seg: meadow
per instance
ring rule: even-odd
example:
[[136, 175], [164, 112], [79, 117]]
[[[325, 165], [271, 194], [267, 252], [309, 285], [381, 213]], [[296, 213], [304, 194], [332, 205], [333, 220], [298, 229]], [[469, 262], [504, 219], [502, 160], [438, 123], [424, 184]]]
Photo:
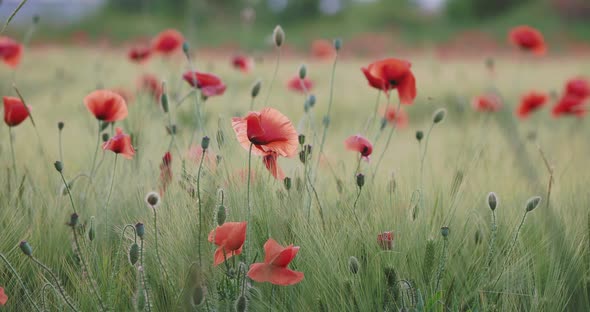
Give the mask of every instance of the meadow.
[[[0, 196], [0, 285], [9, 298], [3, 308], [8, 311], [107, 310], [176, 311], [585, 311], [590, 305], [590, 173], [586, 168], [590, 151], [588, 122], [582, 117], [550, 115], [567, 80], [590, 72], [588, 59], [554, 55], [539, 58], [517, 51], [493, 59], [493, 66], [483, 56], [442, 60], [429, 53], [384, 56], [408, 60], [416, 78], [417, 96], [411, 105], [400, 105], [408, 116], [407, 124], [381, 126], [382, 109], [388, 104], [385, 94], [369, 86], [361, 68], [378, 59], [344, 57], [319, 60], [303, 54], [283, 55], [273, 82], [277, 49], [270, 48], [247, 74], [231, 67], [231, 56], [189, 50], [190, 61], [179, 51], [170, 57], [154, 56], [143, 65], [130, 62], [125, 49], [56, 46], [26, 49], [18, 70], [2, 69], [0, 84], [3, 96], [17, 96], [15, 85], [33, 116], [12, 129], [2, 124]], [[259, 157], [238, 144], [231, 117], [246, 116], [252, 104], [254, 112], [270, 106], [285, 115], [305, 138], [296, 153], [309, 143], [311, 154], [278, 160], [289, 182], [273, 178]], [[251, 265], [265, 260], [264, 244], [270, 237], [283, 246], [293, 245], [301, 247], [288, 267], [305, 275], [301, 281], [288, 287], [254, 281], [246, 275]], [[97, 121], [82, 100], [96, 89], [128, 89], [128, 117], [112, 126], [106, 124], [97, 138]], [[206, 238], [221, 222], [247, 222], [247, 234], [242, 253], [213, 266], [215, 246]], [[204, 99], [181, 78], [188, 68], [214, 73], [228, 86], [223, 94]], [[96, 149], [104, 133], [111, 139], [117, 126], [130, 135], [136, 154], [129, 160], [108, 150]], [[522, 94], [532, 90], [552, 93], [547, 105], [524, 120], [514, 116]], [[138, 77], [149, 72], [166, 83], [168, 113], [154, 96], [138, 87]], [[346, 150], [344, 140], [359, 133], [374, 144], [369, 162], [361, 159], [358, 152]], [[473, 97], [496, 91], [504, 106], [495, 112], [477, 111], [472, 105]], [[299, 75], [305, 63], [305, 76], [313, 81], [314, 105], [310, 105], [309, 94], [287, 89], [287, 80]], [[146, 197], [149, 192], [162, 193], [157, 206], [152, 208]], [[393, 242], [378, 242], [378, 234], [391, 231]], [[260, 93], [253, 99], [252, 86], [260, 78]], [[398, 95], [392, 90], [390, 107], [397, 107]], [[331, 104], [329, 123], [324, 120]], [[172, 160], [162, 159], [170, 151]]]

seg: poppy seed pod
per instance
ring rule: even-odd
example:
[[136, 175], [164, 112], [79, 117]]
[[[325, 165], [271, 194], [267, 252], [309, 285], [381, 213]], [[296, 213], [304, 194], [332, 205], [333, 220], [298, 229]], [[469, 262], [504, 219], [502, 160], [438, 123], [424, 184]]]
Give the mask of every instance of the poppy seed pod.
[[71, 214], [69, 223], [68, 224], [69, 226], [74, 227], [78, 225], [79, 219], [79, 215], [76, 213], [72, 213], [74, 214]]
[[445, 226], [446, 227], [441, 227], [441, 235], [446, 239], [448, 236], [450, 232], [449, 228]]
[[416, 130], [416, 135], [415, 135], [417, 140], [420, 142], [423, 139], [424, 135], [423, 131], [419, 130], [417, 132]]
[[235, 307], [235, 311], [238, 312], [247, 312], [248, 302], [245, 296], [243, 295], [242, 295], [236, 300]]
[[443, 108], [436, 110], [433, 115], [433, 123], [439, 123], [443, 121], [446, 115], [446, 110]]
[[140, 253], [140, 249], [138, 244], [137, 243], [133, 243], [130, 248], [129, 251], [128, 255], [128, 259], [131, 265], [135, 265], [138, 262]]
[[292, 185], [292, 181], [290, 177], [285, 177], [283, 181], [284, 186], [287, 191], [289, 191], [291, 189]]
[[496, 209], [497, 205], [497, 197], [495, 193], [494, 192], [490, 192], [488, 195], [488, 204], [489, 208], [493, 211]]
[[358, 259], [354, 256], [350, 256], [348, 264], [349, 264], [349, 269], [351, 273], [356, 274], [358, 273], [360, 266]]
[[299, 68], [299, 78], [301, 79], [305, 79], [306, 77], [307, 72], [307, 68], [305, 64], [301, 64]]
[[158, 193], [154, 192], [149, 192], [146, 196], [146, 202], [150, 207], [154, 208], [159, 205], [160, 199], [160, 197]]
[[227, 211], [224, 205], [219, 205], [216, 218], [217, 224], [220, 226], [224, 224], [226, 219], [227, 213]]
[[63, 163], [60, 161], [55, 161], [54, 164], [55, 169], [59, 172], [61, 173], [63, 170]]
[[203, 150], [204, 151], [208, 149], [210, 141], [210, 138], [208, 136], [204, 136], [202, 139], [201, 144], [201, 146]]
[[526, 211], [529, 212], [535, 209], [539, 204], [541, 200], [541, 197], [539, 196], [534, 196], [527, 201], [526, 206]]
[[252, 98], [256, 98], [260, 92], [261, 88], [261, 84], [262, 84], [261, 80], [257, 80], [254, 84], [251, 89], [251, 96]]
[[365, 178], [364, 174], [360, 173], [356, 175], [356, 182], [358, 187], [361, 188], [364, 186], [365, 182]]
[[32, 252], [33, 252], [32, 248], [28, 242], [26, 241], [21, 241], [19, 245], [20, 248], [23, 253], [27, 256], [32, 256]]
[[89, 230], [88, 235], [89, 240], [92, 241], [94, 240], [96, 236], [96, 232], [94, 222], [94, 217], [91, 217], [90, 222], [90, 226]]
[[135, 225], [135, 227], [137, 236], [143, 239], [145, 234], [145, 227], [143, 223], [140, 222]]
[[65, 126], [64, 122], [60, 121], [59, 123], [58, 121], [58, 129], [59, 131], [63, 130], [64, 126]]
[[304, 145], [305, 143], [305, 135], [303, 134], [299, 134], [298, 137], [298, 141], [300, 145]]
[[274, 30], [273, 33], [273, 39], [276, 46], [277, 47], [281, 47], [284, 42], [285, 38], [285, 34], [281, 26], [279, 25], [277, 25]]
[[342, 48], [342, 40], [339, 38], [335, 39], [334, 38], [333, 45], [335, 50], [338, 51]]
[[107, 142], [110, 138], [109, 134], [107, 133], [103, 133], [102, 136], [102, 140], [103, 142]]

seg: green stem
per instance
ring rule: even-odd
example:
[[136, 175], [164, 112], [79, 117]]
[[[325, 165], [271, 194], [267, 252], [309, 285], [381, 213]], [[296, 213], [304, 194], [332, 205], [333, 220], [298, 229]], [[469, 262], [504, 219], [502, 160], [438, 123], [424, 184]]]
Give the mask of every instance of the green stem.
[[437, 275], [437, 279], [435, 291], [438, 292], [439, 290], [440, 282], [443, 276], [445, 269], [446, 262], [447, 258], [448, 240], [445, 236], [444, 241], [443, 250], [441, 258], [441, 261], [439, 265], [439, 269]]
[[203, 149], [200, 160], [199, 165], [197, 176], [197, 191], [199, 222], [198, 245], [199, 265], [201, 269], [202, 267], [202, 257], [201, 244], [202, 246], [201, 240], [203, 223], [202, 218], [202, 201], [200, 191], [200, 181], [203, 162], [205, 155], [206, 151], [207, 150]]
[[101, 126], [100, 121], [99, 119], [98, 123], [97, 138], [95, 150], [93, 158], [91, 170], [90, 175], [91, 179], [94, 177], [96, 161], [99, 148], [100, 144], [100, 130]]
[[146, 302], [146, 306], [148, 311], [151, 312], [151, 306], [149, 297], [149, 293], [147, 285], [144, 262], [143, 251], [144, 250], [143, 245], [144, 241], [143, 238], [140, 238], [140, 259], [141, 271], [140, 273], [142, 278], [143, 284], [143, 291], [145, 292]]
[[62, 139], [62, 132], [63, 131], [59, 130], [59, 136], [58, 134], [59, 140], [58, 142], [59, 146], [59, 150], [60, 160], [63, 164], [63, 156]]
[[247, 230], [247, 235], [246, 237], [248, 244], [246, 248], [249, 253], [250, 250], [248, 249], [249, 241], [251, 240], [250, 235], [250, 228], [252, 227], [250, 223], [251, 207], [250, 189], [251, 179], [251, 159], [252, 153], [253, 143], [251, 143], [249, 148], [248, 161], [247, 192], [247, 225], [248, 223]]
[[525, 211], [525, 212], [518, 227], [514, 237], [511, 244], [508, 249], [506, 253], [504, 265], [502, 267], [499, 275], [493, 285], [493, 287], [495, 287], [499, 281], [504, 272], [510, 258], [510, 256], [517, 242], [518, 237], [522, 227], [524, 224], [528, 211]]
[[87, 264], [81, 248], [80, 243], [79, 245], [78, 235], [74, 226], [71, 227], [73, 235], [76, 248], [78, 251], [83, 267], [86, 272], [90, 284], [91, 284], [93, 291], [95, 294], [102, 311], [107, 311], [107, 309], [102, 300], [99, 292], [96, 285], [92, 280], [88, 265]]
[[489, 272], [490, 268], [491, 270], [491, 264], [492, 264], [495, 246], [495, 244], [497, 233], [497, 228], [495, 211], [493, 209], [492, 212], [492, 225], [491, 232], [490, 243], [486, 260], [486, 264]]
[[157, 213], [156, 208], [153, 208], [154, 221], [155, 237], [155, 246], [156, 256], [159, 264], [170, 287], [171, 285], [172, 287], [171, 282], [169, 276], [160, 256], [158, 244], [158, 239], [159, 233], [158, 235], [157, 218]]
[[[392, 126], [390, 130], [386, 144], [376, 164], [374, 173], [373, 174], [373, 181], [379, 169], [381, 163], [387, 151], [396, 128], [397, 124], [397, 118], [394, 118]], [[395, 115], [396, 117], [399, 114], [401, 105], [401, 100], [398, 104]], [[388, 108], [389, 106], [390, 100], [390, 96], [388, 94]]]
[[9, 133], [9, 138], [11, 151], [12, 163], [14, 178], [14, 182], [16, 187], [17, 180], [18, 178], [17, 173], [16, 160], [13, 135], [12, 128], [13, 127], [8, 127]]
[[368, 132], [369, 128], [374, 122], [377, 116], [377, 114], [379, 106], [381, 92], [379, 89], [378, 93], [374, 109], [372, 117], [369, 119], [365, 128], [365, 132]]
[[422, 191], [423, 187], [423, 180], [424, 164], [425, 158], [427, 153], [429, 140], [431, 133], [432, 130], [434, 126], [434, 123], [432, 123], [428, 131], [426, 136], [424, 150], [421, 157], [420, 166], [420, 188]]
[[0, 253], [0, 257], [13, 274], [16, 278], [18, 282], [23, 289], [27, 298], [31, 303], [35, 309], [37, 311], [41, 311], [37, 305], [34, 301], [28, 289], [25, 285], [22, 279], [16, 270], [8, 260], [2, 253]]
[[277, 75], [280, 62], [281, 54], [281, 49], [279, 46], [277, 49], [277, 55], [275, 64], [274, 71], [272, 78], [269, 85], [269, 89], [264, 104], [265, 108], [267, 106], [274, 83], [275, 80]]
[[359, 190], [355, 199], [353, 206], [353, 213], [358, 225], [360, 231], [361, 230], [362, 232], [360, 221], [356, 212], [356, 207], [361, 194], [362, 188], [359, 188]]
[[77, 213], [71, 192], [70, 188], [62, 172], [59, 172], [63, 182], [66, 188], [72, 207], [74, 213]]
[[316, 173], [314, 177], [314, 182], [317, 177], [317, 171], [319, 167], [321, 155], [322, 155], [324, 146], [326, 140], [327, 132], [330, 122], [330, 114], [333, 101], [333, 96], [335, 76], [335, 71], [337, 63], [338, 57], [338, 53], [336, 53], [332, 67], [330, 82], [330, 91], [328, 103], [328, 107], [327, 112], [324, 118], [323, 125], [324, 127], [318, 155], [318, 158], [316, 162]]
[[118, 267], [120, 254], [121, 247], [123, 246], [123, 242], [125, 234], [127, 228], [131, 228], [133, 230], [135, 237], [135, 243], [137, 239], [137, 235], [135, 231], [135, 226], [131, 224], [128, 224], [124, 226], [124, 227], [121, 234], [121, 240], [120, 238], [121, 243], [117, 249], [115, 257], [113, 263], [113, 269], [109, 279], [107, 283], [107, 301], [110, 302], [111, 293], [113, 290], [113, 288], [109, 287], [109, 282], [115, 279], [115, 275], [118, 271]]
[[114, 182], [116, 170], [117, 160], [117, 154], [115, 154], [115, 158], [114, 162], [113, 169], [110, 186], [105, 205], [103, 209], [105, 214], [105, 237], [108, 241], [109, 232], [108, 231], [108, 208], [110, 201], [110, 200], [112, 193]]
[[74, 311], [78, 311], [76, 307], [71, 303], [66, 294], [65, 291], [61, 285], [59, 280], [55, 274], [45, 265], [34, 257], [33, 256], [29, 256], [29, 258], [47, 272], [52, 278], [56, 284], [58, 290], [64, 300], [69, 307]]

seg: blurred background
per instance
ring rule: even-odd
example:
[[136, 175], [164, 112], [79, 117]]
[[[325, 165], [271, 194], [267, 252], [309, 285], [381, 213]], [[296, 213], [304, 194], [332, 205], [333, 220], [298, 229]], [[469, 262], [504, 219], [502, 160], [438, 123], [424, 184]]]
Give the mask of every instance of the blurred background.
[[[590, 0], [220, 0], [30, 0], [17, 16], [9, 33], [25, 33], [34, 15], [42, 16], [41, 24], [35, 36], [35, 42], [108, 42], [115, 45], [132, 38], [149, 37], [166, 28], [177, 28], [201, 47], [217, 47], [253, 49], [263, 44], [276, 24], [281, 24], [287, 33], [289, 47], [296, 51], [308, 48], [312, 39], [342, 37], [352, 53], [367, 54], [390, 49], [412, 49], [436, 46], [439, 51], [473, 49], [500, 49], [506, 47], [506, 31], [517, 24], [528, 24], [541, 30], [552, 45], [552, 52], [588, 52], [590, 37]], [[0, 16], [4, 21], [21, 0], [0, 0]]]

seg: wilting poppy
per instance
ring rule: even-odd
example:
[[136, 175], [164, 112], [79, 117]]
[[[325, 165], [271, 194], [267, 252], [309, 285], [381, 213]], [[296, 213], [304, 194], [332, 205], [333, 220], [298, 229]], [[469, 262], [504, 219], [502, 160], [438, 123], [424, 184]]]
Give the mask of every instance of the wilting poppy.
[[587, 110], [586, 104], [586, 100], [578, 96], [573, 95], [569, 95], [565, 94], [560, 100], [552, 109], [552, 116], [557, 117], [564, 115], [571, 115], [579, 117], [583, 117], [586, 114]]
[[313, 87], [314, 85], [313, 83], [309, 78], [301, 79], [297, 76], [289, 80], [287, 85], [290, 90], [298, 92], [305, 93], [309, 92]]
[[0, 287], [0, 306], [5, 306], [6, 303], [8, 299], [8, 296], [6, 295], [3, 287]]
[[122, 96], [110, 90], [96, 90], [88, 94], [84, 99], [84, 103], [89, 111], [99, 120], [106, 122], [113, 122], [122, 120], [127, 117], [128, 113], [126, 102]]
[[394, 233], [389, 231], [384, 231], [386, 232], [380, 233], [378, 234], [377, 239], [379, 246], [384, 250], [392, 250], [394, 245]]
[[120, 154], [124, 157], [128, 159], [132, 159], [135, 153], [135, 151], [131, 143], [131, 137], [123, 132], [121, 128], [117, 127], [116, 130], [116, 135], [110, 138], [107, 142], [103, 143], [103, 150], [110, 150], [116, 154]]
[[159, 191], [161, 196], [163, 196], [172, 180], [173, 175], [172, 174], [172, 168], [171, 164], [172, 160], [172, 156], [170, 152], [166, 152], [162, 159], [162, 163], [160, 165], [160, 182]]
[[587, 79], [580, 77], [578, 78], [571, 79], [567, 81], [565, 89], [565, 93], [568, 95], [574, 95], [584, 99], [590, 97], [590, 83]]
[[4, 63], [13, 68], [19, 65], [20, 61], [22, 57], [23, 50], [23, 46], [19, 43], [12, 39], [8, 37], [0, 37], [0, 57]]
[[23, 102], [17, 97], [12, 97], [6, 96], [3, 97], [4, 109], [4, 121], [9, 127], [13, 127], [18, 125], [28, 118], [29, 112], [30, 107], [27, 108]]
[[359, 152], [362, 157], [368, 160], [373, 150], [373, 146], [369, 140], [360, 135], [352, 135], [345, 140], [345, 145], [347, 149], [352, 151]]
[[149, 58], [151, 54], [151, 48], [148, 46], [136, 46], [134, 47], [133, 47], [129, 50], [128, 55], [129, 59], [133, 62], [139, 63], [143, 63], [147, 61]]
[[166, 55], [171, 54], [179, 50], [184, 42], [184, 38], [182, 34], [178, 31], [173, 29], [167, 29], [158, 34], [154, 39], [152, 43], [152, 49], [155, 51]]
[[159, 103], [161, 96], [163, 92], [162, 86], [158, 78], [151, 74], [144, 74], [139, 78], [138, 83], [139, 89], [146, 92], [150, 93], [153, 97], [157, 103]]
[[217, 266], [233, 256], [241, 254], [243, 245], [246, 238], [247, 226], [247, 222], [226, 222], [209, 233], [208, 240], [218, 246], [214, 254], [214, 265]]
[[536, 55], [543, 55], [546, 51], [546, 47], [543, 36], [538, 30], [529, 26], [519, 26], [512, 29], [509, 34], [509, 41], [514, 45], [526, 51], [530, 51]]
[[263, 263], [255, 263], [250, 266], [247, 276], [253, 280], [259, 282], [269, 282], [275, 285], [286, 286], [297, 284], [303, 280], [304, 276], [303, 272], [294, 271], [288, 268], [288, 266], [298, 253], [300, 247], [291, 245], [284, 247], [280, 245], [272, 239], [268, 239], [268, 241], [264, 244], [265, 258]]
[[402, 109], [400, 107], [399, 111], [394, 107], [390, 106], [385, 109], [384, 113], [384, 117], [387, 122], [391, 124], [395, 124], [397, 128], [403, 128], [407, 127], [408, 123], [408, 116], [406, 112]]
[[415, 77], [410, 69], [411, 67], [411, 63], [406, 61], [393, 58], [389, 58], [369, 64], [366, 68], [361, 68], [361, 69], [368, 81], [370, 86], [388, 93], [391, 89], [397, 89], [398, 91], [399, 98], [402, 104], [412, 104], [417, 94]]
[[207, 73], [203, 73], [196, 71], [188, 71], [183, 74], [183, 79], [193, 87], [200, 89], [204, 96], [209, 97], [218, 95], [222, 95], [226, 90], [226, 86], [219, 77], [213, 74]]
[[330, 41], [326, 40], [318, 39], [319, 40], [315, 40], [312, 42], [311, 49], [312, 55], [316, 58], [324, 60], [325, 59], [330, 59], [334, 56], [336, 51], [335, 50], [333, 45]]
[[529, 116], [529, 114], [545, 105], [548, 99], [548, 97], [545, 93], [541, 93], [533, 91], [527, 94], [522, 97], [519, 105], [516, 112], [517, 116], [523, 119]]
[[253, 59], [244, 55], [237, 55], [232, 58], [232, 66], [236, 69], [242, 72], [247, 73], [251, 71], [253, 69], [254, 65]]
[[494, 112], [499, 111], [502, 107], [502, 102], [498, 95], [492, 94], [485, 94], [480, 96], [475, 97], [472, 101], [472, 105], [475, 110], [483, 112]]

